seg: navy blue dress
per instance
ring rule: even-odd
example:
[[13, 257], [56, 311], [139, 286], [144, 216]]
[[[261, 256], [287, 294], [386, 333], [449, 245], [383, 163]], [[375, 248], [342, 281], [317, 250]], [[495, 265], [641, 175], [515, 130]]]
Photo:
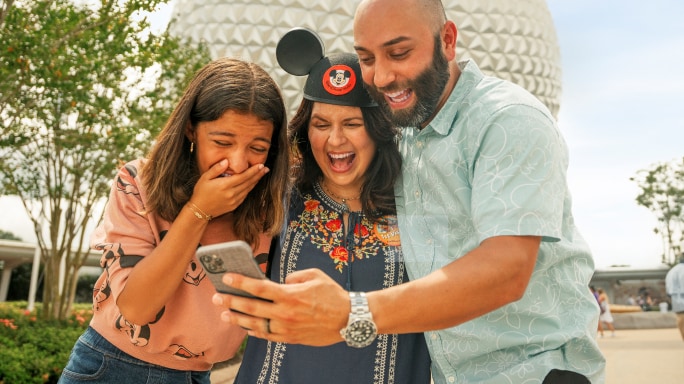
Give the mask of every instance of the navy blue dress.
[[[369, 291], [378, 290], [406, 282], [408, 278], [404, 266], [396, 217], [389, 217], [386, 224], [371, 223], [359, 212], [349, 212], [348, 229], [344, 229], [343, 214], [347, 208], [328, 197], [317, 184], [313, 190], [300, 194], [294, 191], [290, 204], [287, 223], [281, 235], [279, 248], [275, 253], [271, 270], [271, 279], [282, 284], [288, 274], [298, 270], [317, 268], [325, 272], [347, 290], [358, 291]], [[325, 347], [312, 347], [292, 344], [276, 343], [252, 337], [248, 339], [242, 363], [235, 381], [236, 384], [274, 383], [324, 383], [328, 384], [371, 383], [422, 383], [429, 384], [431, 379], [429, 353], [422, 333], [397, 335], [380, 335], [370, 346], [360, 349], [349, 347], [343, 342]]]

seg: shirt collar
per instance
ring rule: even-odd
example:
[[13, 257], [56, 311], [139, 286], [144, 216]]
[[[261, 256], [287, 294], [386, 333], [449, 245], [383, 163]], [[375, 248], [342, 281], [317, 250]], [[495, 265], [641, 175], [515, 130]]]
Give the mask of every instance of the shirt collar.
[[448, 135], [452, 129], [454, 121], [458, 118], [459, 108], [466, 97], [485, 76], [480, 70], [476, 63], [473, 60], [469, 59], [458, 63], [461, 73], [454, 88], [445, 103], [429, 124], [422, 131], [431, 130], [441, 135]]

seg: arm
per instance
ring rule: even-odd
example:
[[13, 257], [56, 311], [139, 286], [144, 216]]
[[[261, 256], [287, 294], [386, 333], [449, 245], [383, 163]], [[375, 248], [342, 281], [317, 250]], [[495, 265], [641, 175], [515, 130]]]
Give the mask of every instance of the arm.
[[[523, 295], [533, 270], [540, 242], [540, 237], [514, 236], [500, 236], [487, 239], [478, 247], [461, 258], [425, 277], [380, 291], [368, 293], [369, 306], [380, 333], [399, 333], [420, 332], [451, 327], [482, 315], [517, 300]], [[284, 286], [268, 281], [260, 281], [228, 273], [223, 282], [274, 301], [270, 303], [228, 295], [215, 294], [214, 303], [248, 314], [244, 315], [229, 311], [224, 312], [223, 319], [252, 330], [251, 335], [274, 341], [312, 345], [327, 345], [342, 341], [339, 332], [346, 324], [350, 308], [349, 298], [346, 291], [318, 270], [299, 271], [289, 276]], [[265, 319], [270, 319], [271, 333], [266, 333]]]
[[163, 240], [154, 248], [152, 252], [141, 259], [131, 270], [123, 288], [117, 299], [117, 304], [123, 316], [130, 322], [137, 324], [146, 324], [154, 321], [159, 311], [171, 298], [176, 290], [183, 280], [183, 276], [198, 244], [208, 224], [206, 220], [199, 219], [186, 207], [181, 210]]
[[522, 236], [499, 236], [486, 239], [481, 245], [457, 260], [423, 278], [387, 290], [377, 291], [369, 294], [369, 304], [381, 333], [399, 333], [420, 332], [448, 328], [462, 323], [490, 312], [521, 298], [525, 291], [535, 265], [540, 242], [540, 237]]
[[[192, 210], [186, 205], [179, 213], [162, 241], [133, 267], [125, 281], [121, 291], [117, 298], [117, 304], [123, 316], [129, 321], [135, 324], [146, 324], [155, 320], [158, 313], [174, 295], [178, 287], [182, 282], [189, 263], [193, 258], [197, 247], [208, 226], [217, 224], [221, 225], [219, 217], [212, 222], [196, 217]], [[207, 213], [215, 217], [234, 210], [244, 199], [252, 188], [265, 173], [263, 166], [254, 166], [241, 174], [226, 178], [217, 177], [227, 168], [227, 162], [219, 162], [202, 175], [195, 186], [191, 201]]]

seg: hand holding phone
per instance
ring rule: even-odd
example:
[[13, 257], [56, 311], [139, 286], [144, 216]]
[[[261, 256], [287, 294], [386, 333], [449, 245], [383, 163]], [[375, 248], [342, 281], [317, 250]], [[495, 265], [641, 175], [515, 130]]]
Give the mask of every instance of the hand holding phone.
[[197, 257], [202, 265], [206, 273], [218, 292], [231, 294], [240, 296], [258, 298], [244, 291], [225, 285], [222, 281], [223, 275], [228, 272], [241, 274], [252, 278], [263, 279], [265, 277], [253, 256], [251, 247], [246, 242], [239, 240], [198, 247], [196, 253]]

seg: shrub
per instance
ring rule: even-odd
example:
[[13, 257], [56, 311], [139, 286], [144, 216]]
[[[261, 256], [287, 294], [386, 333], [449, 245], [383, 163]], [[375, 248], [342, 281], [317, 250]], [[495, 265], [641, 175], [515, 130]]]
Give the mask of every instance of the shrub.
[[39, 304], [33, 312], [26, 311], [27, 302], [0, 302], [0, 345], [4, 346], [0, 350], [0, 383], [8, 384], [17, 383], [57, 383], [63, 368], [66, 364], [71, 350], [75, 342], [87, 327], [92, 315], [91, 304], [81, 304], [75, 305], [71, 317], [66, 321], [46, 321], [38, 320]]
[[[0, 302], [0, 384], [33, 383], [57, 383], [63, 369], [67, 364], [70, 352], [78, 338], [86, 329], [92, 317], [92, 304], [74, 304], [70, 318], [64, 322], [39, 320], [40, 303], [37, 303], [37, 309], [32, 312], [26, 311], [27, 301], [20, 302]], [[216, 365], [216, 369], [240, 360], [246, 343], [246, 338], [234, 359]]]

